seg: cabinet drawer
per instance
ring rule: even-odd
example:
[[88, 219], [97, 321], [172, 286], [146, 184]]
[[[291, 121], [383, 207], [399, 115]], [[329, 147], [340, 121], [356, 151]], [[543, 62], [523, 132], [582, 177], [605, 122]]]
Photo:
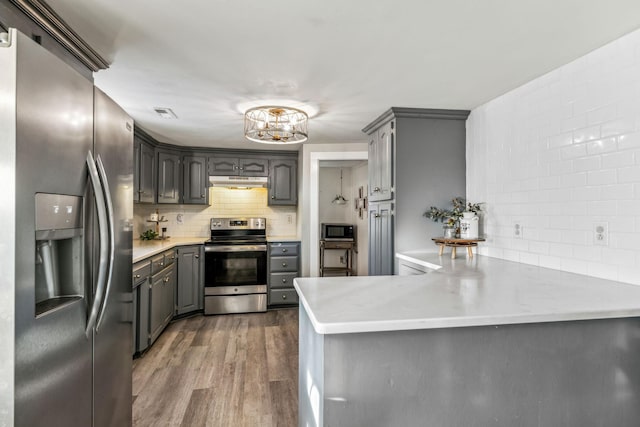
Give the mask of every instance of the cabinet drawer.
[[151, 263], [147, 260], [133, 265], [132, 272], [132, 284], [133, 288], [146, 281], [151, 274]]
[[164, 254], [160, 254], [155, 256], [151, 259], [151, 275], [154, 275], [160, 271], [165, 268]]
[[293, 289], [275, 289], [270, 291], [270, 305], [289, 304], [298, 304], [298, 297], [297, 292]]
[[295, 256], [287, 256], [285, 257], [274, 257], [270, 259], [270, 272], [298, 272], [298, 258]]
[[298, 247], [299, 247], [298, 243], [271, 243], [269, 246], [269, 254], [271, 257], [288, 256], [297, 256], [299, 251], [298, 252]]
[[272, 288], [293, 288], [293, 280], [298, 277], [298, 273], [296, 272], [294, 273], [271, 273], [269, 280], [270, 286]]
[[174, 249], [164, 252], [164, 266], [166, 267], [173, 264], [175, 262], [176, 258], [176, 253]]

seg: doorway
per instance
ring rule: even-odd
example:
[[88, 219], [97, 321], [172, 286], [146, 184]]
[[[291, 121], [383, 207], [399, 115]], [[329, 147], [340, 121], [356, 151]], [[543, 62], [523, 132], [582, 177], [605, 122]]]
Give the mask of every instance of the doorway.
[[[355, 200], [358, 196], [359, 187], [363, 187], [363, 194], [367, 194], [368, 171], [367, 152], [353, 151], [355, 152], [312, 152], [310, 158], [310, 210], [309, 275], [315, 277], [319, 275], [319, 257], [320, 223], [325, 222], [332, 222], [342, 218], [341, 222], [353, 223], [357, 228], [357, 241], [358, 251], [354, 264], [357, 275], [366, 275], [368, 270], [368, 226], [366, 209], [363, 210], [362, 220], [355, 208]], [[335, 212], [331, 213], [331, 201], [339, 194], [340, 168], [343, 172], [343, 195], [348, 201]], [[321, 222], [321, 215], [325, 218]]]

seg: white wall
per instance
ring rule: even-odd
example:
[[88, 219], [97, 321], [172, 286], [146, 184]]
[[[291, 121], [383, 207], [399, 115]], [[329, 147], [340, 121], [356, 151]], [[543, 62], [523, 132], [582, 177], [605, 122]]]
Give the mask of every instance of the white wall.
[[[165, 216], [168, 221], [160, 226], [167, 227], [168, 236], [185, 237], [206, 237], [210, 235], [210, 227], [209, 220], [213, 217], [267, 217], [267, 236], [295, 237], [297, 232], [297, 208], [293, 206], [268, 206], [267, 189], [262, 188], [245, 190], [216, 187], [210, 187], [209, 192], [211, 206], [177, 205], [134, 205], [134, 238], [137, 238], [142, 231], [152, 228], [155, 224], [146, 222], [150, 214], [158, 209], [160, 216]], [[183, 223], [179, 224], [176, 219], [178, 214], [183, 214]]]
[[[355, 210], [353, 206], [352, 189], [352, 169], [349, 167], [344, 168], [336, 167], [321, 167], [319, 173], [319, 223], [329, 222], [338, 223], [353, 223], [353, 213]], [[340, 192], [340, 175], [341, 169], [343, 174], [343, 195], [348, 201], [345, 205], [340, 205], [332, 203], [334, 199]]]
[[[640, 31], [636, 31], [581, 58], [473, 110], [467, 123], [467, 198], [474, 201], [485, 201], [487, 209], [485, 224], [488, 241], [480, 246], [479, 252], [495, 257], [605, 278], [640, 284], [640, 252], [637, 245], [640, 235]], [[594, 246], [594, 225], [598, 222], [608, 222], [609, 246]], [[513, 229], [516, 222], [523, 225], [523, 239], [514, 238]]]

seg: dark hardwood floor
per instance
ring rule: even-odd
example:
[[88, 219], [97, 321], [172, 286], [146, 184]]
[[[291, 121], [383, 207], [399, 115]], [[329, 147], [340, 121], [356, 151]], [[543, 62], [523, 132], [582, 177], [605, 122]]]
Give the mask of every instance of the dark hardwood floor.
[[147, 353], [133, 362], [133, 423], [134, 427], [153, 426], [200, 426], [295, 427], [297, 423], [298, 395], [298, 312], [296, 308], [271, 311], [266, 313], [214, 316], [196, 316], [172, 322]]

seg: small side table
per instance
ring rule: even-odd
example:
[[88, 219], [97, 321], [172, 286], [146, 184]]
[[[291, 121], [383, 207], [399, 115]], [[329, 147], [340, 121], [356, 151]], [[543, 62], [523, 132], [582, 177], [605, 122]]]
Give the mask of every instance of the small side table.
[[478, 242], [482, 242], [486, 240], [483, 238], [470, 239], [450, 238], [439, 237], [431, 239], [439, 246], [439, 255], [442, 256], [444, 251], [445, 247], [452, 247], [451, 258], [456, 259], [456, 249], [459, 247], [467, 247], [467, 253], [469, 258], [473, 258], [473, 253], [472, 248], [477, 246]]
[[[357, 253], [357, 246], [355, 241], [330, 241], [322, 239], [324, 240], [320, 240], [320, 277], [324, 277], [326, 273], [341, 273], [347, 276], [353, 275], [353, 258], [354, 253]], [[325, 259], [325, 250], [341, 250], [345, 251], [346, 260], [345, 258], [346, 266], [344, 267], [327, 267], [324, 265]]]

